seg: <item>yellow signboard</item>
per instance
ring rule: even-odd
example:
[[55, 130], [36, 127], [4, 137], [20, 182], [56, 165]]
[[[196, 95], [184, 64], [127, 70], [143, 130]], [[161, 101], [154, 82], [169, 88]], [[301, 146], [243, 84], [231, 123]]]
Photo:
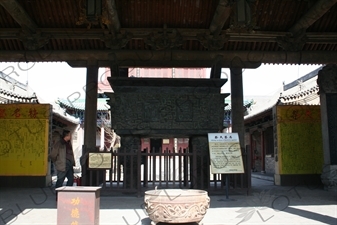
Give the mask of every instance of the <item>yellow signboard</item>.
[[225, 174], [240, 173], [244, 173], [244, 170], [240, 145], [239, 141], [239, 137], [237, 133], [209, 133], [208, 136], [210, 157], [211, 163], [211, 174]]
[[48, 149], [49, 121], [46, 117], [50, 115], [50, 105], [30, 104], [5, 104], [0, 106], [0, 175], [5, 176], [44, 176], [47, 174], [48, 158]]
[[321, 127], [320, 106], [290, 105], [283, 105], [281, 106], [277, 106], [277, 126], [278, 154], [279, 162], [278, 160], [279, 174], [321, 174], [324, 161], [323, 157], [322, 134]]
[[51, 105], [47, 104], [0, 104], [0, 119], [50, 119], [51, 109]]

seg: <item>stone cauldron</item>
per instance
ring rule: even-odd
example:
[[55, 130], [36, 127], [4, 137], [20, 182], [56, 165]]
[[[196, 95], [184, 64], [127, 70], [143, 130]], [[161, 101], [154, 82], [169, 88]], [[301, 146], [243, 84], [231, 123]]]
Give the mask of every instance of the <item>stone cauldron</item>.
[[145, 208], [147, 213], [153, 224], [160, 222], [167, 223], [190, 223], [194, 222], [199, 223], [203, 218], [210, 204], [210, 199], [208, 195], [207, 191], [202, 190], [190, 189], [162, 189], [160, 190], [154, 190], [146, 191], [144, 196]]

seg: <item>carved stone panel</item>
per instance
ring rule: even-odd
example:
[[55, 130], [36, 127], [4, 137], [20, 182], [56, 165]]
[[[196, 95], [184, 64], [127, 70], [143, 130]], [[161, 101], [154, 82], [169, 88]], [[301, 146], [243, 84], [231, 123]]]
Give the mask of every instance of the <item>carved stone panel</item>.
[[[113, 93], [107, 94], [110, 98], [109, 103], [111, 107], [112, 126], [119, 135], [125, 134], [129, 134], [145, 136], [154, 136], [163, 135], [170, 136], [171, 134], [176, 136], [183, 135], [205, 134], [209, 132], [217, 132], [222, 125], [224, 114], [224, 100], [227, 94], [220, 94], [220, 87], [212, 87], [204, 89], [203, 87], [191, 85], [184, 83], [184, 86], [161, 86], [163, 83], [156, 81], [153, 87], [149, 86], [137, 86], [137, 79], [134, 78], [132, 88], [124, 86]], [[180, 79], [173, 79], [178, 84]], [[210, 84], [205, 81], [205, 87]], [[138, 78], [139, 81], [143, 78]]]

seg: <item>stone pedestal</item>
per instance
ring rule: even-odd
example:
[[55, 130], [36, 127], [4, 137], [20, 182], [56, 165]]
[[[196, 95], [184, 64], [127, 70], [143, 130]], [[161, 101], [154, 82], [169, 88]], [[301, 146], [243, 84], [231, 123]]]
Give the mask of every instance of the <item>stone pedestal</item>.
[[[119, 164], [123, 166], [124, 180], [124, 187], [128, 189], [135, 189], [137, 188], [138, 176], [138, 167], [137, 156], [136, 154], [132, 156], [124, 156], [126, 157], [120, 156], [119, 160]], [[120, 152], [123, 153], [137, 153], [141, 147], [141, 142], [140, 138], [136, 136], [126, 135], [121, 135], [121, 145]]]
[[210, 178], [210, 169], [209, 150], [208, 137], [206, 136], [192, 136], [189, 143], [190, 151], [194, 153], [194, 151], [198, 153], [196, 157], [194, 159], [192, 156], [190, 172], [191, 176], [191, 188], [198, 189], [207, 189], [209, 188]]
[[329, 64], [319, 71], [318, 76], [317, 82], [319, 86], [319, 90], [321, 105], [322, 131], [323, 140], [324, 160], [324, 165], [322, 174], [321, 179], [326, 189], [331, 190], [337, 190], [337, 119], [336, 115], [337, 109], [337, 65], [333, 64]]
[[324, 185], [326, 190], [328, 190], [337, 191], [337, 165], [324, 165], [323, 170], [321, 177], [322, 182]]
[[91, 187], [75, 186], [73, 187], [61, 187], [56, 189], [58, 197], [57, 208], [57, 225], [73, 224], [99, 225], [99, 218], [100, 196], [100, 191], [101, 187]]

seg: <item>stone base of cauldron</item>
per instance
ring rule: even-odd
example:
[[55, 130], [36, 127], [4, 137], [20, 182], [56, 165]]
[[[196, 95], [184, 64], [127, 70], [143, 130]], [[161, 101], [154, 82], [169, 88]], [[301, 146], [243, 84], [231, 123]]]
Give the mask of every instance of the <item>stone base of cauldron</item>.
[[[182, 225], [203, 225], [203, 222], [198, 222], [200, 223], [194, 222], [190, 222], [192, 223], [173, 223], [173, 224], [177, 224]], [[151, 220], [151, 225], [172, 225], [172, 224], [172, 223], [156, 222], [152, 221]]]
[[145, 192], [144, 200], [145, 204], [145, 208], [150, 220], [152, 225], [178, 224], [191, 225], [195, 225], [200, 224], [210, 204], [210, 199], [206, 191], [200, 190], [190, 189], [186, 190], [178, 189], [163, 189], [161, 190], [154, 190]]

